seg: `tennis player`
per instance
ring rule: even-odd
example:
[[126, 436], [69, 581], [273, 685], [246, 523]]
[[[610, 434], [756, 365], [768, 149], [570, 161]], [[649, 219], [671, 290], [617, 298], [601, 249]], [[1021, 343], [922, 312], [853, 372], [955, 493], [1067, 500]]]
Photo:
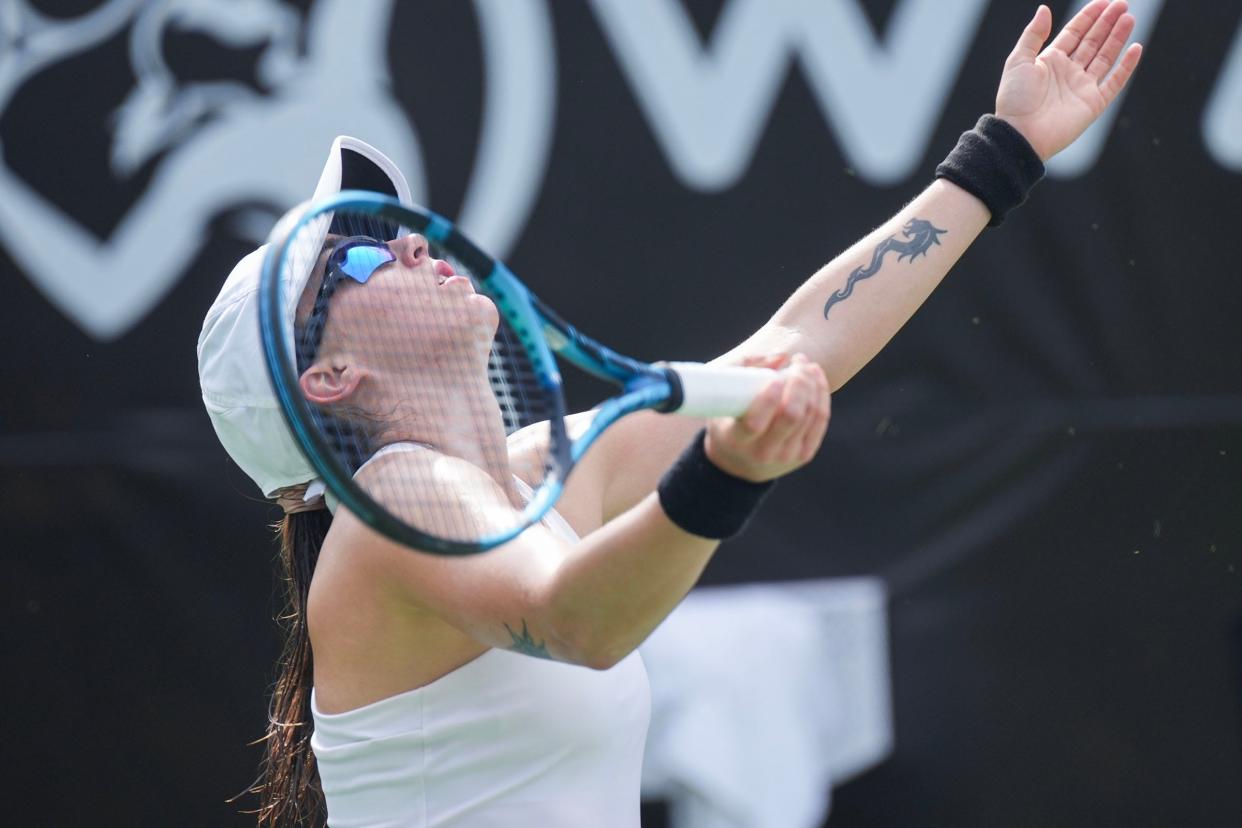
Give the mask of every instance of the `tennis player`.
[[[1052, 13], [1041, 5], [1004, 65], [994, 115], [984, 116], [937, 169], [936, 179], [898, 214], [809, 278], [758, 332], [719, 360], [784, 369], [741, 417], [704, 422], [649, 413], [635, 414], [608, 430], [571, 475], [556, 511], [513, 541], [477, 557], [442, 557], [414, 553], [374, 533], [343, 507], [332, 512], [310, 484], [315, 475], [285, 427], [262, 363], [257, 317], [260, 250], [239, 262], [207, 315], [198, 347], [203, 399], [220, 439], [233, 458], [286, 513], [280, 525], [280, 560], [289, 600], [286, 644], [272, 701], [263, 768], [257, 785], [260, 825], [422, 826], [635, 828], [639, 823], [639, 777], [649, 709], [647, 679], [636, 648], [692, 587], [721, 540], [741, 530], [773, 481], [811, 460], [822, 442], [829, 418], [829, 396], [876, 354], [923, 302], [973, 240], [1027, 198], [1047, 159], [1076, 139], [1115, 99], [1139, 62], [1140, 46], [1122, 50], [1135, 24], [1123, 0], [1093, 0], [1047, 45]], [[332, 237], [314, 266], [293, 323], [307, 344], [300, 385], [310, 400], [326, 406], [363, 394], [384, 400], [386, 371], [427, 372], [439, 353], [472, 346], [472, 326], [490, 325], [484, 299], [450, 276], [419, 235], [382, 242]], [[403, 366], [365, 364], [361, 296], [417, 294], [471, 308], [457, 340], [445, 337]], [[410, 193], [399, 170], [379, 152], [354, 138], [336, 140], [315, 194], [319, 198], [345, 186], [386, 191], [408, 202]], [[484, 473], [523, 475], [538, 441], [481, 438], [476, 445], [453, 444], [447, 431], [439, 451]], [[394, 255], [368, 280], [321, 292], [325, 276], [348, 244], [381, 244]], [[479, 378], [463, 376], [455, 386], [418, 402], [427, 418], [451, 423]], [[427, 454], [398, 443], [381, 448], [357, 474], [376, 473]]]

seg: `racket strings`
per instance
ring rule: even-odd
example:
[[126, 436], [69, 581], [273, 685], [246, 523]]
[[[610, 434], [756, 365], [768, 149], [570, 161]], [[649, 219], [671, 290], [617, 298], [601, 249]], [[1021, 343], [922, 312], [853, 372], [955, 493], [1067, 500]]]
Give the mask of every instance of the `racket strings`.
[[[506, 433], [511, 435], [526, 427], [547, 421], [556, 415], [551, 399], [544, 389], [524, 348], [517, 344], [517, 337], [503, 322], [499, 327], [489, 359], [488, 378], [504, 418]], [[546, 458], [539, 454], [523, 455], [527, 461], [523, 468], [514, 470], [515, 474], [526, 480], [542, 480], [546, 473]]]
[[[437, 285], [425, 267], [411, 269], [397, 261], [393, 275], [376, 275], [360, 284], [343, 275], [326, 304], [326, 319], [308, 384], [309, 353], [299, 345], [307, 314], [319, 285], [322, 259], [340, 240], [364, 235], [401, 250], [400, 238], [410, 231], [373, 216], [340, 210], [314, 218], [291, 241], [285, 258], [287, 291], [300, 282], [296, 277], [320, 266], [300, 297], [299, 325], [295, 329], [295, 364], [310, 413], [309, 424], [333, 459], [347, 470], [355, 485], [395, 518], [431, 535], [469, 542], [519, 527], [523, 505], [511, 481], [493, 481], [501, 468], [537, 488], [547, 473], [546, 451], [525, 451], [520, 467], [496, 434], [499, 427], [506, 436], [560, 414], [559, 398], [541, 381], [521, 341], [502, 319], [495, 329], [479, 323], [478, 303], [490, 300], [468, 296], [462, 285]], [[447, 446], [493, 446], [481, 463], [492, 480], [454, 464], [468, 455], [448, 450]], [[449, 262], [455, 273], [469, 277], [479, 293], [482, 276], [445, 251], [431, 244], [429, 256]], [[478, 377], [480, 393], [462, 379]], [[405, 455], [400, 459], [386, 459], [388, 453]], [[498, 487], [509, 499], [497, 498]]]
[[[300, 282], [298, 276], [315, 270], [324, 252], [324, 245], [335, 235], [334, 216], [330, 213], [320, 215], [298, 230], [298, 236], [290, 242], [284, 264], [284, 272], [281, 281], [286, 306], [295, 305], [298, 309], [295, 318], [294, 336], [295, 364], [300, 377], [314, 359], [313, 346], [307, 341], [306, 332], [312, 299], [319, 289], [314, 281], [305, 289], [306, 295], [293, 296], [292, 292]], [[311, 411], [316, 428], [327, 441], [334, 456], [338, 458], [352, 475], [370, 455], [367, 430], [360, 425], [366, 420], [364, 412], [357, 411], [335, 410], [312, 404]]]
[[[329, 439], [334, 452], [351, 474], [355, 474], [381, 447], [380, 440], [383, 418], [380, 412], [371, 412], [362, 406], [345, 403], [333, 406], [315, 405], [313, 411], [320, 429]], [[317, 249], [315, 264], [326, 254], [331, 252], [342, 239], [358, 236], [365, 236], [381, 240], [397, 233], [393, 226], [372, 216], [347, 213], [326, 215], [329, 225], [324, 241]], [[322, 229], [317, 227], [313, 238], [322, 235]], [[308, 252], [315, 249], [316, 245], [308, 245]], [[315, 289], [314, 280], [307, 289]], [[342, 286], [338, 280], [337, 290]]]

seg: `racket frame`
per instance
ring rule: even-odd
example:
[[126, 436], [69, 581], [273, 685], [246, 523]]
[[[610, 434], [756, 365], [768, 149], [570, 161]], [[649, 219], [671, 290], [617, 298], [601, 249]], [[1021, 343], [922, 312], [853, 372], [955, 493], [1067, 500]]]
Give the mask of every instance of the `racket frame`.
[[[360, 190], [345, 190], [319, 203], [294, 207], [273, 229], [263, 264], [259, 294], [259, 322], [265, 362], [283, 415], [302, 451], [332, 494], [362, 521], [388, 538], [414, 549], [441, 555], [477, 554], [507, 542], [538, 521], [554, 506], [575, 463], [607, 428], [625, 415], [641, 410], [676, 411], [682, 403], [681, 383], [670, 367], [642, 362], [620, 354], [581, 333], [546, 306], [502, 262], [486, 254], [447, 219], [431, 211], [404, 204], [389, 196]], [[290, 252], [290, 243], [310, 222], [340, 210], [367, 214], [421, 234], [460, 260], [476, 277], [477, 288], [492, 300], [526, 351], [537, 379], [555, 405], [549, 425], [547, 474], [513, 527], [474, 541], [454, 540], [427, 534], [395, 517], [353, 481], [353, 473], [340, 461], [314, 423], [312, 408], [301, 392], [291, 348], [294, 337], [281, 278]], [[561, 376], [554, 354], [595, 376], [620, 387], [621, 393], [602, 402], [587, 429], [571, 441], [565, 428], [565, 407]]]

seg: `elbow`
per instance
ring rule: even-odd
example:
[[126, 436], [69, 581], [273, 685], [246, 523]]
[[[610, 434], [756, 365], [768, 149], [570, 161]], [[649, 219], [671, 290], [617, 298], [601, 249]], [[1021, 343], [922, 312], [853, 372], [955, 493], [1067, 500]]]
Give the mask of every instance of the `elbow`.
[[561, 590], [554, 587], [543, 595], [539, 604], [543, 610], [540, 614], [549, 639], [549, 648], [559, 660], [600, 671], [611, 669], [633, 652], [649, 632], [636, 623], [630, 615], [615, 608], [602, 606], [597, 596], [583, 596], [575, 591]]
[[557, 636], [557, 649], [565, 660], [576, 665], [599, 671], [605, 671], [615, 666], [632, 652], [637, 645], [614, 635], [607, 635], [584, 629], [586, 625], [579, 625], [575, 630], [572, 626], [562, 634]]
[[584, 652], [580, 664], [593, 670], [600, 671], [605, 671], [613, 668], [632, 652], [634, 648], [615, 647], [611, 648], [601, 648]]

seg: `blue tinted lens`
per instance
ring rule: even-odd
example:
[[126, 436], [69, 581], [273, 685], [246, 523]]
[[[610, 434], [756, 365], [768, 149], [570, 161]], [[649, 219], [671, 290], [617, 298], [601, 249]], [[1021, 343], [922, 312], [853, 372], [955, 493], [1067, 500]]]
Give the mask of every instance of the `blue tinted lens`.
[[395, 256], [388, 247], [368, 244], [357, 244], [337, 253], [337, 266], [341, 272], [360, 283], [365, 283], [377, 268], [395, 260]]

